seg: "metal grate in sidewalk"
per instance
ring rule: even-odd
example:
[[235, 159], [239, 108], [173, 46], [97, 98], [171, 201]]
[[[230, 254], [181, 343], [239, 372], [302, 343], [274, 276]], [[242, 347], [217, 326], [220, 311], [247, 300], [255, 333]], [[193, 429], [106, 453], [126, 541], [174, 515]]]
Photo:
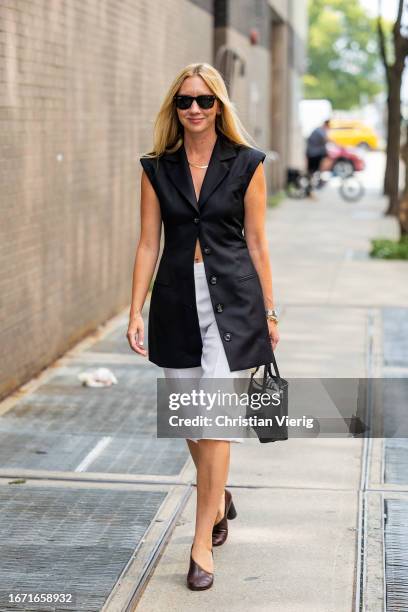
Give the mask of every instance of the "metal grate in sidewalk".
[[408, 367], [408, 308], [398, 307], [385, 307], [382, 309], [383, 329], [383, 343], [384, 367]]
[[[128, 319], [126, 316], [123, 320], [123, 324], [119, 325], [114, 329], [92, 344], [85, 352], [128, 355], [134, 358], [135, 365], [137, 365], [138, 361], [146, 358], [136, 355], [130, 348], [126, 336], [126, 332], [128, 324]], [[148, 334], [147, 315], [145, 318], [145, 345], [148, 346]]]
[[76, 375], [86, 367], [77, 364], [57, 370], [56, 375], [33, 392], [20, 400], [0, 418], [0, 465], [2, 470], [9, 468], [74, 471], [85, 461], [86, 467], [83, 471], [132, 474], [175, 476], [180, 473], [188, 455], [186, 444], [183, 439], [156, 439], [156, 379], [132, 365], [118, 364], [113, 368], [120, 384], [107, 388], [89, 388], [81, 386]]
[[386, 484], [408, 485], [408, 439], [404, 438], [389, 438], [384, 440], [385, 467], [384, 476], [384, 480]]
[[408, 612], [408, 533], [407, 529], [408, 519], [408, 500], [398, 499], [386, 499], [385, 504], [385, 562], [386, 594], [387, 608], [387, 612]]
[[[19, 469], [61, 471], [76, 471], [114, 474], [176, 476], [180, 473], [186, 461], [186, 443], [180, 439], [151, 439], [132, 437], [107, 437], [46, 434], [21, 434], [16, 431], [8, 431], [7, 433], [3, 430], [0, 434], [0, 473], [7, 473], [7, 469]], [[97, 449], [100, 443], [100, 452], [92, 452]]]
[[[115, 490], [111, 489], [52, 486], [36, 486], [21, 484], [0, 486], [0, 553], [1, 561], [0, 584], [0, 610], [34, 610], [44, 612], [51, 610], [99, 611], [110, 593], [165, 497], [166, 493], [161, 491]], [[24, 607], [7, 603], [9, 592], [40, 593], [74, 593], [74, 606], [51, 606], [43, 603]]]

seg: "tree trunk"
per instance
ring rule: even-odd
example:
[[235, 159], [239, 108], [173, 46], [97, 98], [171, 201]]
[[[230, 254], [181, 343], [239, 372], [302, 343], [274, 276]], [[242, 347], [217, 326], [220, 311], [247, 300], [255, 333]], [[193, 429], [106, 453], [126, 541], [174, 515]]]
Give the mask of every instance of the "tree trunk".
[[408, 55], [408, 39], [401, 34], [401, 24], [405, 0], [398, 0], [398, 15], [393, 27], [394, 62], [391, 66], [387, 60], [386, 41], [382, 24], [381, 11], [382, 1], [379, 0], [377, 25], [381, 55], [383, 62], [387, 81], [388, 97], [388, 117], [387, 152], [386, 169], [384, 179], [384, 194], [389, 196], [389, 206], [386, 214], [398, 216], [399, 204], [399, 171], [400, 149], [401, 103], [401, 91], [402, 75], [405, 64], [405, 59]]
[[398, 215], [398, 219], [400, 227], [401, 236], [408, 235], [408, 121], [406, 125], [405, 136], [405, 140], [404, 144], [401, 148], [401, 154], [405, 167], [405, 182], [403, 195], [399, 206]]
[[402, 74], [396, 66], [390, 69], [389, 79], [388, 110], [388, 121], [387, 154], [386, 167], [384, 181], [384, 193], [389, 196], [389, 206], [385, 214], [396, 215], [398, 211], [399, 189], [399, 171], [400, 149], [401, 103], [401, 82]]

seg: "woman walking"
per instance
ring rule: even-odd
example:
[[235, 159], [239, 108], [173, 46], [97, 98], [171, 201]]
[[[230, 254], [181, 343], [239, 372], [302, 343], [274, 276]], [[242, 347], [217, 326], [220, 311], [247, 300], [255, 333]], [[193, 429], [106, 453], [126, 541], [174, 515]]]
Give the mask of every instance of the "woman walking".
[[[250, 368], [272, 362], [272, 352], [279, 340], [273, 300], [271, 271], [265, 227], [266, 201], [266, 183], [262, 164], [266, 154], [249, 144], [249, 138], [236, 113], [220, 73], [208, 63], [190, 64], [177, 75], [163, 101], [155, 122], [153, 150], [140, 158], [143, 169], [141, 184], [141, 233], [135, 259], [130, 317], [127, 335], [131, 349], [163, 368], [165, 377], [176, 382], [180, 378], [213, 378], [234, 379], [250, 376]], [[212, 586], [214, 574], [212, 547], [224, 544], [228, 533], [227, 519], [235, 518], [236, 512], [230, 491], [225, 488], [228, 476], [230, 456], [230, 442], [242, 442], [241, 438], [197, 438], [186, 439], [197, 473], [197, 501], [195, 534], [191, 549], [187, 583], [189, 589], [202, 590]], [[144, 346], [144, 324], [141, 313], [158, 258], [162, 222], [164, 226], [165, 244], [151, 296], [148, 329], [148, 353]]]

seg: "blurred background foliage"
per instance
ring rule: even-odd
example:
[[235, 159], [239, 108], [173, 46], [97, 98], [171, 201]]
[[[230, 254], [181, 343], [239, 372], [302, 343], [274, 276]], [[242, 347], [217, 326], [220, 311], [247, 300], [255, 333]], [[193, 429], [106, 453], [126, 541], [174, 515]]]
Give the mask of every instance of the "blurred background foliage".
[[[324, 98], [330, 100], [334, 108], [341, 110], [349, 110], [373, 99], [375, 95], [384, 90], [384, 70], [380, 60], [375, 18], [369, 16], [358, 0], [309, 0], [308, 69], [303, 79], [305, 99]], [[384, 23], [385, 31], [391, 31], [392, 24]]]

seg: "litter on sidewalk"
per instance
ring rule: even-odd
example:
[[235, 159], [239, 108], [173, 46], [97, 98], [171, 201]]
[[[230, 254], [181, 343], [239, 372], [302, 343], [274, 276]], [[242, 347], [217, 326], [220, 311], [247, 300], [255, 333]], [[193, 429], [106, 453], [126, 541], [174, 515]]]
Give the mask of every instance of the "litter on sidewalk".
[[83, 386], [96, 387], [108, 387], [112, 385], [118, 383], [117, 379], [111, 370], [107, 368], [97, 368], [97, 369], [85, 371], [78, 374], [78, 379], [81, 381]]

